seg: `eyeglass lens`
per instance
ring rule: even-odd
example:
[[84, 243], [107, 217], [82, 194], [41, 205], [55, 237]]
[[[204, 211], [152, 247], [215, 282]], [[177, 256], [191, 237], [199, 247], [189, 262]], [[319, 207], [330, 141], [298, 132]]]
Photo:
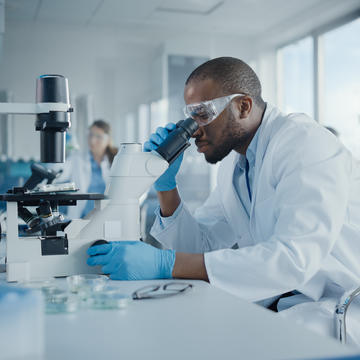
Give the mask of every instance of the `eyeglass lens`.
[[107, 138], [107, 134], [96, 134], [92, 132], [90, 132], [89, 131], [88, 136], [91, 140], [92, 138], [98, 141], [103, 141]]

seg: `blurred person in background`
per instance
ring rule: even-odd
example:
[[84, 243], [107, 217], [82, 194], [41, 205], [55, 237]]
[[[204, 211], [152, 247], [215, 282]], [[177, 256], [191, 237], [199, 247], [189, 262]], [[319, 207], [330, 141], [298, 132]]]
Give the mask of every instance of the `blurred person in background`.
[[[80, 193], [104, 193], [108, 181], [110, 168], [118, 149], [112, 145], [111, 130], [110, 124], [102, 120], [97, 120], [89, 127], [88, 138], [88, 151], [83, 152], [79, 151], [73, 152], [64, 164], [63, 172], [57, 180], [56, 183], [74, 182]], [[66, 207], [68, 217], [72, 219], [85, 217], [94, 207], [94, 200], [78, 201], [76, 206], [70, 206]]]

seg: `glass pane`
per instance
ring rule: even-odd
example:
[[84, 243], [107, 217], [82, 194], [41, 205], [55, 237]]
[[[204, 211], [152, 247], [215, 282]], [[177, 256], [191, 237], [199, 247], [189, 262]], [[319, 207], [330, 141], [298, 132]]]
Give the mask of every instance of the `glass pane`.
[[150, 106], [147, 104], [141, 104], [138, 109], [138, 141], [143, 144], [147, 141], [150, 135], [150, 120], [151, 122], [150, 115]]
[[322, 64], [321, 99], [321, 121], [324, 125], [334, 127], [338, 132], [341, 140], [356, 157], [360, 158], [360, 18], [354, 21], [331, 31], [325, 34], [321, 37], [322, 53]]
[[313, 100], [314, 96], [313, 81], [313, 41], [312, 37], [307, 37], [297, 42], [279, 49], [278, 54], [278, 92], [279, 106], [282, 111], [286, 113], [299, 112], [303, 112], [314, 118], [314, 109]]

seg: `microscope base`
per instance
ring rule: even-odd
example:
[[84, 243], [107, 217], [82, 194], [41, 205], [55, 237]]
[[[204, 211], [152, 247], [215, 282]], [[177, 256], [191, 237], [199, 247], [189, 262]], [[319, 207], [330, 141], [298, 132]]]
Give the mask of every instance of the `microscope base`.
[[101, 273], [101, 267], [91, 267], [86, 264], [87, 257], [86, 250], [92, 244], [87, 240], [69, 240], [68, 245], [68, 254], [56, 255], [42, 255], [41, 244], [42, 240], [36, 237], [30, 238], [20, 239], [21, 243], [21, 249], [17, 249], [14, 253], [14, 256], [8, 253], [6, 268], [8, 282], [21, 281], [30, 281], [44, 279], [52, 277], [60, 277], [78, 274], [95, 273]]

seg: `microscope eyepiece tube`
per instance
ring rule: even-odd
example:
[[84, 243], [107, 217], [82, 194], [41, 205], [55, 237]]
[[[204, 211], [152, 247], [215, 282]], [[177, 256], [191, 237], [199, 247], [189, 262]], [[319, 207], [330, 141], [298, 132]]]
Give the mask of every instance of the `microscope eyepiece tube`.
[[176, 129], [170, 132], [170, 133], [163, 143], [162, 142], [156, 150], [170, 165], [187, 147], [191, 146], [189, 140], [198, 128], [196, 121], [191, 118], [187, 118], [187, 119], [179, 121], [176, 125]]
[[[70, 113], [67, 111], [51, 111], [47, 113], [41, 113], [37, 115], [37, 119], [35, 124], [36, 130], [41, 132], [40, 141], [40, 152], [41, 162], [48, 163], [60, 163], [65, 161], [65, 131], [71, 126], [70, 119]], [[36, 103], [65, 103], [70, 105], [68, 82], [64, 76], [60, 75], [43, 75], [37, 78], [36, 89]]]

